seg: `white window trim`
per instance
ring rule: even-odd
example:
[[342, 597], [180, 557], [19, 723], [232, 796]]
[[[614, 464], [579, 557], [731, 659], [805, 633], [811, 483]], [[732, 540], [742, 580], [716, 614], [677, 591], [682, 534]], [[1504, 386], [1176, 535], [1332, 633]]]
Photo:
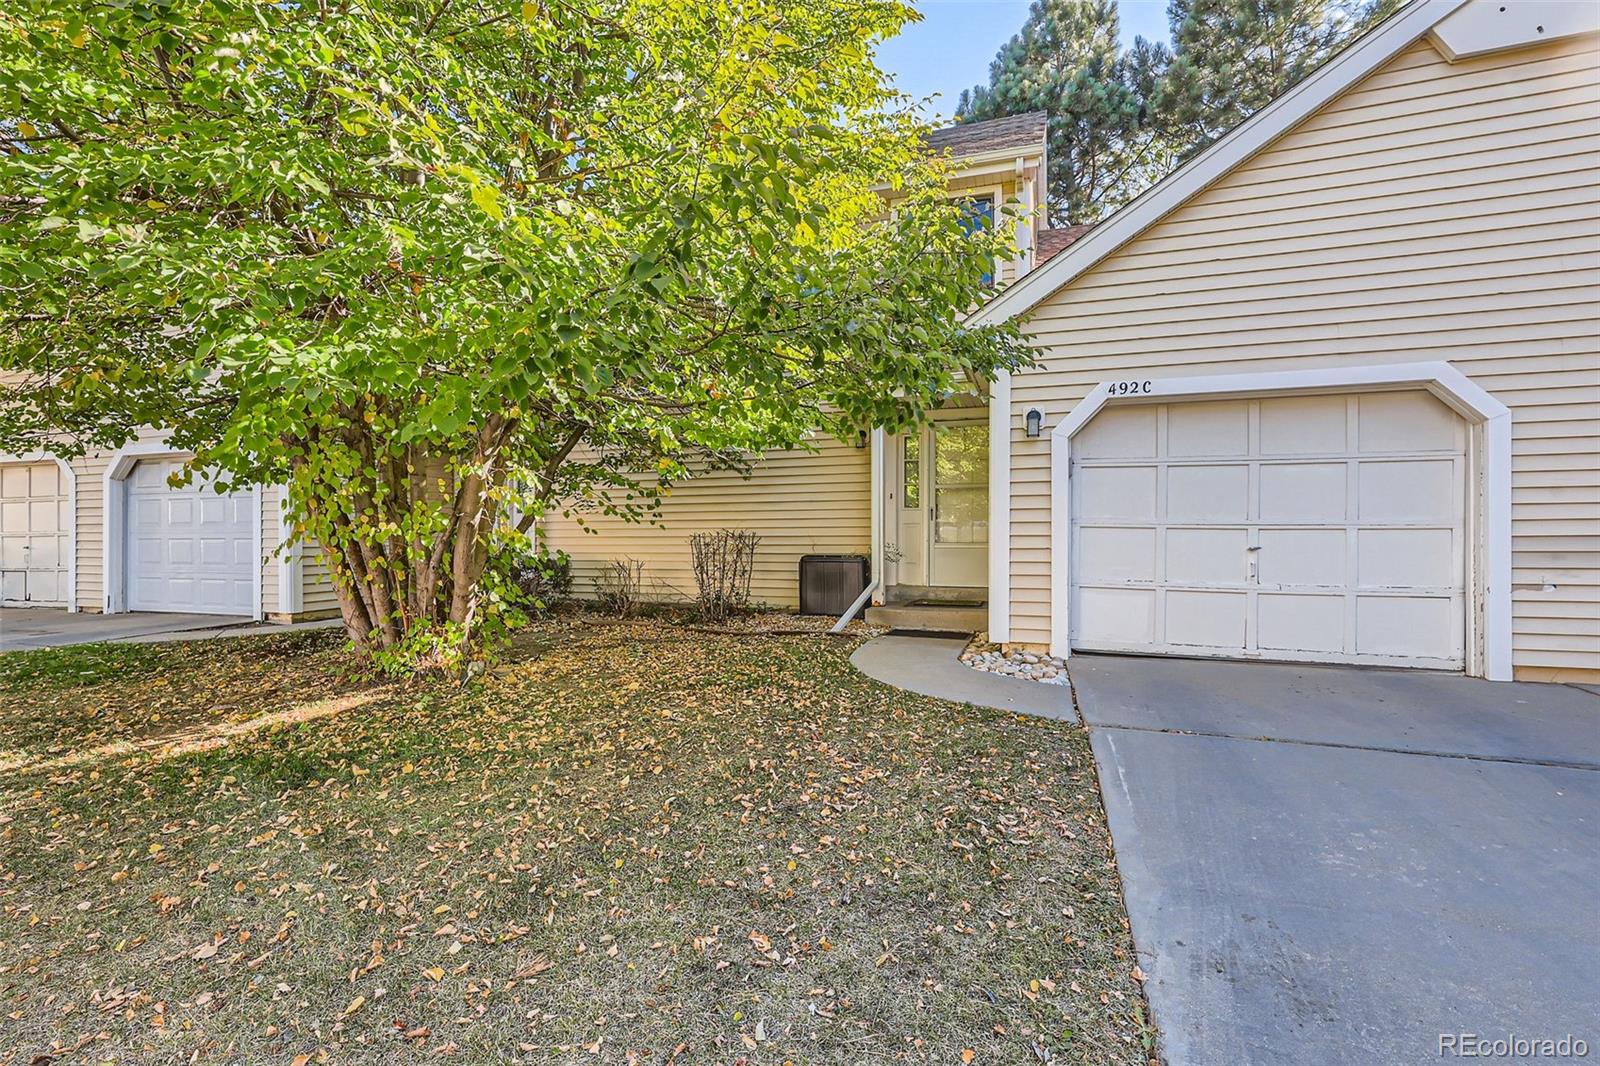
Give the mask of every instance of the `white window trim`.
[[[1476, 502], [1466, 518], [1476, 530], [1469, 561], [1467, 624], [1467, 673], [1496, 681], [1512, 680], [1511, 413], [1502, 403], [1445, 361], [1148, 380], [1131, 375], [1099, 384], [1050, 432], [1051, 556], [1050, 574], [1051, 654], [1064, 658], [1070, 656], [1071, 506], [1071, 443], [1074, 436], [1107, 405], [1272, 395], [1421, 388], [1430, 392], [1471, 424], [1474, 440], [1468, 458], [1478, 463], [1478, 476], [1468, 498]], [[991, 587], [991, 617], [998, 610], [1009, 614], [1009, 603], [1001, 603]], [[1112, 396], [1114, 386], [1137, 383], [1137, 392]], [[1005, 493], [1009, 503], [1009, 477]]]
[[66, 609], [69, 613], [79, 612], [78, 595], [77, 529], [78, 523], [76, 472], [68, 461], [43, 451], [35, 451], [21, 454], [0, 453], [0, 465], [25, 464], [30, 465], [47, 461], [56, 463], [64, 478], [68, 491], [69, 526], [68, 531], [68, 603]]
[[[157, 457], [184, 457], [190, 453], [173, 448], [163, 439], [131, 442], [114, 452], [103, 474], [103, 522], [104, 610], [107, 614], [126, 613], [126, 565], [127, 496], [125, 481], [141, 459]], [[262, 495], [259, 486], [252, 486], [248, 491], [253, 501], [253, 554], [256, 561], [255, 579], [252, 583], [252, 617], [257, 621], [263, 620], [263, 536]]]

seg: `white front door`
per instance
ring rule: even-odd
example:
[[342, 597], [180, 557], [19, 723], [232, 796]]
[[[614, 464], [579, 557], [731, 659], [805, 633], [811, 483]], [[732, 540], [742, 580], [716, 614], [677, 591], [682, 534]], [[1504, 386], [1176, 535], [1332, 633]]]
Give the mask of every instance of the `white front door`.
[[183, 467], [181, 460], [148, 459], [140, 461], [127, 480], [127, 606], [128, 610], [252, 615], [255, 583], [260, 579], [254, 543], [256, 497], [247, 491], [223, 495], [200, 481], [177, 489], [168, 485], [168, 476]]
[[926, 467], [928, 483], [925, 492], [929, 506], [929, 585], [984, 588], [987, 584], [988, 528], [988, 482], [989, 434], [987, 421], [935, 421], [926, 430], [931, 453]]
[[68, 607], [70, 598], [69, 553], [71, 522], [69, 488], [59, 464], [52, 462], [0, 465], [0, 605]]
[[1468, 430], [1462, 419], [1426, 392], [1377, 392], [1106, 408], [1073, 441], [1070, 639], [1074, 648], [1401, 665], [1460, 669], [1465, 661], [1466, 461]]

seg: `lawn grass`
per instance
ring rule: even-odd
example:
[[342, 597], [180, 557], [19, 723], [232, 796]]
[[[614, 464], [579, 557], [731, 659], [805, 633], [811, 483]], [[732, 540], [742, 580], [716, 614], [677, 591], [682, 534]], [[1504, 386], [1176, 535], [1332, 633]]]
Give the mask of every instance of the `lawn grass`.
[[364, 680], [331, 632], [0, 656], [0, 1018], [0, 1065], [56, 1054], [61, 1062], [619, 1062], [624, 1063], [1147, 1062], [1151, 1044], [1108, 838], [1083, 730], [914, 696], [868, 681], [847, 665], [854, 641], [826, 637], [720, 636], [657, 623], [603, 624], [583, 618], [545, 623], [520, 640], [506, 662], [473, 686]]

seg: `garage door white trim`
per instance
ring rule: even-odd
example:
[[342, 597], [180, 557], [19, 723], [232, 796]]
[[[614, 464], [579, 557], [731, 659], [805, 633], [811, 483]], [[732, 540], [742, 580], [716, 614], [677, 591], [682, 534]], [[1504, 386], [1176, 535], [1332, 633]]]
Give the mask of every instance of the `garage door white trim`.
[[69, 522], [68, 529], [68, 557], [67, 574], [68, 596], [67, 611], [73, 613], [79, 610], [77, 595], [77, 491], [76, 472], [68, 461], [41, 451], [20, 454], [0, 453], [0, 465], [13, 464], [31, 464], [43, 462], [54, 462], [61, 472], [62, 482], [67, 489]]
[[1469, 478], [1466, 638], [1467, 673], [1493, 680], [1511, 680], [1511, 415], [1506, 407], [1446, 362], [1420, 362], [1408, 364], [1166, 379], [1126, 378], [1102, 382], [1052, 430], [1051, 597], [1051, 654], [1070, 655], [1070, 601], [1072, 577], [1071, 448], [1073, 437], [1107, 404], [1332, 392], [1426, 389], [1467, 421], [1471, 429], [1467, 459]]
[[[183, 456], [187, 453], [171, 448], [164, 440], [137, 441], [118, 449], [113, 455], [103, 475], [103, 533], [105, 580], [105, 596], [104, 609], [107, 614], [127, 612], [127, 495], [125, 482], [138, 462], [143, 458]], [[259, 561], [262, 557], [263, 524], [260, 490], [258, 486], [245, 490], [253, 502], [252, 517], [253, 557]], [[252, 618], [263, 619], [262, 568], [258, 565], [252, 583]]]

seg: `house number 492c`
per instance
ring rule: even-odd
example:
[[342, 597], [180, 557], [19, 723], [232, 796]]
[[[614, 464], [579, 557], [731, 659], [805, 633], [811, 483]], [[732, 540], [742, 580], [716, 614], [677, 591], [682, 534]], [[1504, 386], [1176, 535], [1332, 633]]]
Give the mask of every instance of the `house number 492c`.
[[1140, 394], [1148, 394], [1152, 392], [1152, 381], [1147, 379], [1142, 381], [1121, 381], [1109, 383], [1108, 391], [1112, 395], [1122, 396]]

